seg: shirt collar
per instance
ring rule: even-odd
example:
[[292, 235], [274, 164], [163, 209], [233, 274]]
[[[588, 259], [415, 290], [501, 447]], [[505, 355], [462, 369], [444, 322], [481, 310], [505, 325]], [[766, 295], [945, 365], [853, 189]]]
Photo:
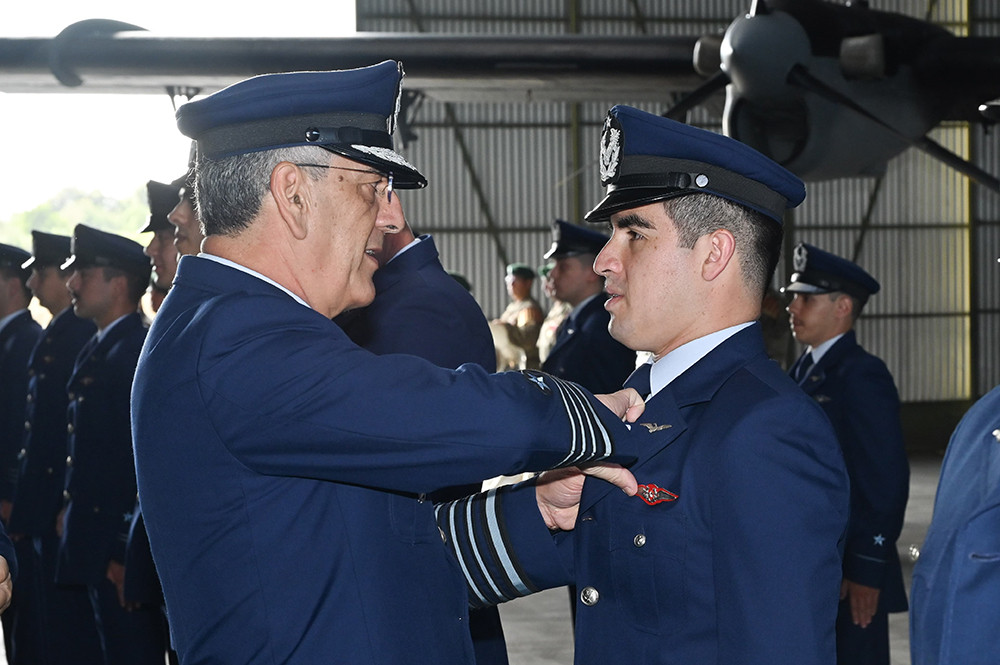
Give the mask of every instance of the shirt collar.
[[841, 333], [823, 342], [815, 347], [807, 347], [807, 352], [812, 354], [814, 364], [819, 362], [820, 360], [841, 337], [845, 334]]
[[422, 241], [427, 237], [426, 235], [417, 237], [412, 241], [397, 252], [386, 263], [387, 265], [407, 251], [415, 246]]
[[755, 322], [751, 321], [732, 326], [709, 334], [686, 343], [675, 349], [653, 363], [650, 374], [650, 398], [686, 371], [720, 344], [733, 335]]
[[271, 279], [247, 267], [224, 258], [211, 254], [200, 252], [197, 256], [201, 258], [207, 259], [238, 270], [255, 277], [279, 289], [287, 294], [303, 306], [312, 309], [303, 299], [285, 287]]
[[116, 319], [103, 329], [98, 331], [97, 335], [99, 341], [103, 340], [111, 329], [117, 325], [122, 321], [127, 318], [131, 314], [126, 314]]
[[28, 310], [24, 309], [20, 309], [0, 319], [0, 331], [2, 331], [9, 323], [23, 312]]

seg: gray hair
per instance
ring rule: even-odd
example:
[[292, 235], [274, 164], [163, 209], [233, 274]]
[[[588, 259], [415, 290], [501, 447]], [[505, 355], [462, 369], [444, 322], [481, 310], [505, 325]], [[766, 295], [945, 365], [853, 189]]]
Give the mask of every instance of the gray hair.
[[[236, 155], [215, 160], [199, 158], [196, 170], [196, 197], [197, 213], [205, 235], [233, 236], [246, 229], [258, 214], [262, 203], [269, 191], [271, 172], [281, 161], [327, 165], [331, 162], [332, 153], [315, 146], [296, 146]], [[326, 176], [320, 169], [307, 169], [306, 173], [311, 180], [318, 180]]]
[[741, 273], [748, 289], [762, 298], [771, 281], [779, 257], [783, 233], [783, 227], [767, 216], [744, 206], [711, 194], [698, 193], [664, 200], [664, 209], [674, 222], [680, 247], [692, 249], [699, 238], [720, 229], [730, 230], [735, 239]]

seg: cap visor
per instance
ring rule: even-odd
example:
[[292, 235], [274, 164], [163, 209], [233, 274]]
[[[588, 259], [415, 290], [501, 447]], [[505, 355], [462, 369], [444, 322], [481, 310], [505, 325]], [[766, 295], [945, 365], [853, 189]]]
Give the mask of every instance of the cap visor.
[[692, 193], [689, 189], [665, 189], [661, 187], [653, 188], [634, 188], [618, 189], [609, 192], [601, 202], [584, 217], [585, 221], [593, 223], [606, 221], [615, 213], [634, 208]]
[[812, 294], [819, 293], [829, 293], [829, 290], [810, 284], [802, 282], [794, 282], [780, 289], [782, 293], [808, 293]]
[[393, 175], [393, 187], [397, 189], [418, 189], [426, 187], [427, 181], [425, 177], [396, 152], [386, 148], [375, 148], [367, 146], [339, 146], [320, 146], [330, 151], [371, 167], [382, 173]]

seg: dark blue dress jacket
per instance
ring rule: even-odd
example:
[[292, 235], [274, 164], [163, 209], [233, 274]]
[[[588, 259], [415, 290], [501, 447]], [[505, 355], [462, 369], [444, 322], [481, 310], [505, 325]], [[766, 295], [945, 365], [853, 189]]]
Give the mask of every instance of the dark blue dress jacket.
[[147, 330], [146, 325], [140, 314], [133, 313], [111, 326], [96, 346], [89, 342], [82, 349], [68, 384], [68, 456], [66, 460], [65, 495], [67, 503], [55, 577], [59, 583], [96, 585], [106, 578], [107, 566], [111, 559], [124, 564], [125, 545], [136, 499], [136, 485], [130, 425], [130, 390], [137, 362]]
[[[376, 354], [411, 353], [442, 367], [454, 369], [467, 362], [475, 363], [488, 372], [494, 371], [496, 363], [494, 346], [487, 321], [476, 300], [443, 269], [433, 238], [422, 235], [421, 241], [379, 269], [373, 279], [377, 295], [372, 303], [358, 312], [345, 331], [356, 344]], [[470, 612], [470, 622], [477, 665], [495, 665], [508, 663], [506, 648], [497, 608], [492, 607]], [[435, 502], [454, 500], [481, 491], [481, 482], [436, 490], [430, 497]]]
[[472, 364], [451, 372], [412, 355], [375, 355], [354, 345], [336, 324], [261, 279], [203, 257], [184, 256], [173, 286], [154, 320], [140, 360], [133, 391], [133, 425], [141, 507], [165, 597], [174, 646], [185, 665], [215, 662], [309, 664], [320, 662], [379, 664], [474, 663], [473, 648], [467, 625], [469, 600], [457, 561], [446, 551], [431, 503], [419, 496], [433, 489], [608, 455], [613, 439], [627, 433], [621, 422], [575, 385], [548, 376], [517, 373], [491, 375]]
[[21, 449], [25, 430], [26, 397], [28, 390], [28, 362], [31, 352], [41, 335], [41, 328], [27, 310], [23, 310], [7, 323], [0, 332], [0, 500], [13, 501], [18, 473], [18, 456]]
[[844, 564], [844, 577], [854, 582], [880, 589], [879, 610], [891, 612], [906, 611], [907, 604], [901, 567], [896, 546], [902, 528], [909, 489], [909, 467], [899, 418], [900, 402], [894, 382], [884, 363], [858, 345], [854, 331], [848, 331], [828, 350], [801, 383], [802, 389], [819, 404], [832, 423], [842, 450], [851, 481], [851, 510]]
[[31, 353], [28, 367], [29, 381], [25, 427], [18, 482], [9, 527], [10, 532], [32, 536], [54, 535], [55, 519], [64, 502], [63, 494], [67, 452], [67, 384], [79, 352], [96, 331], [93, 321], [79, 318], [70, 307], [54, 316]]
[[576, 617], [575, 663], [582, 664], [629, 663], [658, 664], [739, 665], [832, 665], [835, 661], [835, 626], [841, 577], [841, 556], [849, 502], [848, 480], [840, 450], [826, 417], [766, 355], [758, 323], [733, 335], [647, 401], [647, 409], [632, 430], [642, 452], [632, 470], [640, 484], [655, 485], [664, 500], [650, 505], [599, 481], [586, 480], [575, 531], [550, 536], [541, 521], [527, 510], [535, 499], [529, 483], [488, 493], [459, 506], [447, 507], [448, 518], [438, 520], [453, 532], [473, 596], [490, 603], [573, 581], [579, 590]]
[[542, 366], [543, 371], [577, 383], [597, 394], [610, 393], [619, 389], [635, 368], [636, 353], [612, 338], [608, 330], [610, 315], [604, 308], [607, 294], [600, 294], [591, 300], [575, 315], [571, 315], [561, 327], [554, 345]]
[[1000, 597], [1000, 386], [996, 386], [971, 408], [956, 428], [948, 445], [940, 476], [932, 520], [913, 573], [910, 619], [910, 645], [913, 665], [992, 665], [997, 661], [998, 601]]

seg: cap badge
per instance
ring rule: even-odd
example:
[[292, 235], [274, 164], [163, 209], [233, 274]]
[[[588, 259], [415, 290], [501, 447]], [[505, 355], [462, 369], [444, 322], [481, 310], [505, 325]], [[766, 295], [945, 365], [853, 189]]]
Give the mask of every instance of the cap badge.
[[662, 502], [671, 502], [679, 499], [678, 495], [667, 490], [661, 488], [654, 484], [640, 484], [636, 496], [649, 505], [655, 505]]
[[806, 269], [808, 258], [808, 250], [804, 244], [799, 244], [794, 248], [793, 257], [793, 264], [795, 272], [800, 272]]
[[622, 149], [622, 131], [620, 123], [613, 115], [609, 115], [606, 120], [603, 131], [601, 141], [600, 170], [602, 186], [617, 181], [619, 174]]

